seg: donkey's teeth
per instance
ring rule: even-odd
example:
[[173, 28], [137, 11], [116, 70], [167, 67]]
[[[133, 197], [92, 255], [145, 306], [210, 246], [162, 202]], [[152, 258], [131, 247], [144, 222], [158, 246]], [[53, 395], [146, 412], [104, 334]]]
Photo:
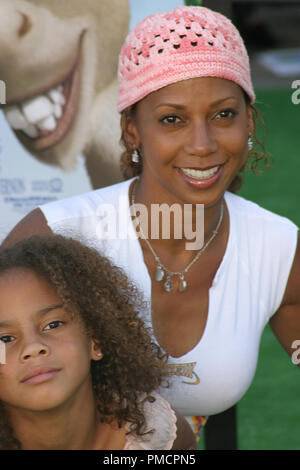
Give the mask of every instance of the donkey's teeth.
[[7, 120], [11, 127], [17, 130], [21, 130], [25, 129], [28, 125], [28, 121], [25, 118], [23, 114], [18, 107], [18, 106], [14, 105], [7, 108], [4, 111], [5, 116]]
[[65, 95], [63, 94], [64, 90], [63, 84], [56, 87], [43, 94], [17, 104], [9, 106], [4, 109], [5, 117], [12, 128], [16, 130], [22, 131], [28, 136], [32, 138], [37, 138], [41, 137], [41, 131], [52, 132], [57, 128], [57, 121], [62, 117], [64, 112], [63, 107], [66, 103]]
[[53, 113], [53, 105], [47, 97], [43, 96], [40, 96], [21, 104], [22, 109], [24, 114], [26, 118], [30, 123], [34, 124], [45, 118], [49, 116]]
[[63, 113], [62, 106], [58, 104], [55, 104], [53, 108], [53, 113], [56, 119], [60, 119], [62, 117]]
[[32, 138], [37, 138], [39, 135], [39, 131], [36, 127], [35, 125], [29, 125], [24, 129], [21, 130], [28, 136]]
[[55, 89], [53, 89], [48, 92], [49, 99], [50, 98], [54, 104], [62, 105], [62, 107], [65, 103], [65, 99], [62, 93]]
[[37, 123], [37, 127], [41, 130], [48, 131], [54, 131], [56, 127], [56, 121], [55, 119], [52, 115], [42, 120]]

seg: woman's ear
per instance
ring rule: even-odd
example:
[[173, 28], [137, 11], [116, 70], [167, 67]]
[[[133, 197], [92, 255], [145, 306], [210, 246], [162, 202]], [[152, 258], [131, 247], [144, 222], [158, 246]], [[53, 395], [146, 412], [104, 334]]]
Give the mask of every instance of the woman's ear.
[[91, 359], [94, 360], [98, 361], [102, 359], [103, 358], [103, 354], [100, 347], [99, 343], [92, 339], [91, 342], [91, 352], [90, 350], [91, 355]]
[[140, 144], [140, 140], [139, 133], [134, 119], [131, 115], [127, 115], [122, 117], [122, 123], [123, 135], [126, 142], [129, 148], [139, 148]]

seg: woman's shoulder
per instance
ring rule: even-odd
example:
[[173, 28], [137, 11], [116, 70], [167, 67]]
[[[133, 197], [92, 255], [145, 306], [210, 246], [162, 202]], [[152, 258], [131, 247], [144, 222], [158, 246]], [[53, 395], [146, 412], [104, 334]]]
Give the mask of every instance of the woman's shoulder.
[[105, 210], [111, 209], [110, 214], [115, 214], [128, 204], [128, 191], [131, 180], [127, 180], [120, 183], [55, 201], [39, 206], [24, 217], [12, 230], [7, 236], [3, 243], [4, 248], [10, 246], [21, 240], [36, 234], [53, 232], [77, 238], [78, 234], [92, 233], [96, 231], [98, 222], [105, 214]]
[[116, 205], [122, 195], [127, 196], [129, 187], [131, 180], [127, 180], [116, 184], [102, 188], [93, 190], [82, 194], [75, 195], [71, 197], [52, 202], [38, 207], [49, 221], [58, 217], [70, 217], [88, 215], [97, 212], [99, 205], [104, 204]]
[[176, 438], [177, 432], [177, 428], [176, 424], [177, 418], [175, 413], [166, 400], [157, 393], [153, 393], [154, 400], [150, 402], [148, 400], [144, 405], [144, 410], [148, 434], [141, 436], [137, 436], [133, 434], [128, 434], [126, 445], [124, 449], [129, 450], [167, 450], [171, 449]]
[[295, 223], [288, 218], [284, 216], [278, 214], [261, 206], [257, 203], [249, 200], [239, 195], [229, 192], [225, 192], [225, 199], [230, 213], [235, 215], [239, 220], [247, 221], [255, 227], [256, 222], [260, 224], [255, 228], [262, 228], [268, 226], [272, 227], [276, 225], [283, 227], [285, 226], [293, 231], [298, 229]]

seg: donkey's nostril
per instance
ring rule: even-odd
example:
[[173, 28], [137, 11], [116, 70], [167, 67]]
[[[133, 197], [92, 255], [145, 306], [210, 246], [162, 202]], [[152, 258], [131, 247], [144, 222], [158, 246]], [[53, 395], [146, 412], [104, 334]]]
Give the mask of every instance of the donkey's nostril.
[[18, 36], [21, 37], [25, 36], [30, 30], [32, 26], [32, 24], [28, 16], [22, 12], [19, 12], [22, 18], [22, 23], [18, 31]]

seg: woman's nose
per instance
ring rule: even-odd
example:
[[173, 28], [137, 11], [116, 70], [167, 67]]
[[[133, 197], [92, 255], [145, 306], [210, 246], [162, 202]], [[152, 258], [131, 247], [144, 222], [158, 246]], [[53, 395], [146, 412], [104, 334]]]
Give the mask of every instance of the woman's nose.
[[216, 141], [211, 134], [208, 124], [205, 122], [198, 122], [191, 123], [189, 135], [188, 140], [186, 147], [187, 153], [194, 156], [203, 157], [207, 156], [213, 153], [217, 150], [218, 146]]
[[23, 362], [33, 358], [36, 358], [40, 356], [48, 356], [50, 352], [49, 347], [46, 345], [39, 342], [29, 342], [23, 349], [21, 355], [21, 359]]

